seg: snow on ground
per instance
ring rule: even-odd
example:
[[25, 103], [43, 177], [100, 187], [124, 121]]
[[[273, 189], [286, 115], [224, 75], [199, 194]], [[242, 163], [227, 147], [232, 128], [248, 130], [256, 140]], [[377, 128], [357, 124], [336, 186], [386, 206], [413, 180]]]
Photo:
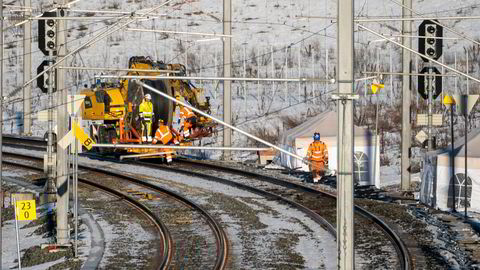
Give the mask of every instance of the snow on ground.
[[[13, 262], [18, 259], [17, 252], [16, 238], [15, 227], [15, 220], [9, 220], [4, 222], [4, 225], [2, 229], [2, 269], [8, 269], [15, 268], [18, 266], [18, 262]], [[33, 233], [39, 226], [32, 227], [19, 230], [20, 248], [21, 251], [30, 247], [37, 245], [45, 244], [48, 241], [39, 236], [33, 235]], [[31, 221], [19, 221], [18, 227], [20, 228], [29, 223]], [[22, 255], [25, 252], [21, 252]]]
[[[293, 216], [299, 219], [302, 223], [283, 222], [279, 222], [266, 215], [260, 214], [259, 217], [261, 222], [268, 225], [270, 231], [278, 231], [279, 233], [286, 230], [290, 232], [294, 232], [299, 235], [299, 240], [295, 248], [298, 253], [302, 255], [305, 260], [304, 268], [308, 269], [320, 269], [318, 268], [333, 269], [336, 267], [336, 243], [335, 238], [331, 235], [318, 224], [314, 222], [303, 214]], [[290, 208], [272, 202], [268, 202], [267, 205], [282, 215], [282, 219], [290, 218], [284, 214], [287, 213], [291, 216], [292, 212]], [[306, 231], [304, 226], [305, 226], [314, 231]]]

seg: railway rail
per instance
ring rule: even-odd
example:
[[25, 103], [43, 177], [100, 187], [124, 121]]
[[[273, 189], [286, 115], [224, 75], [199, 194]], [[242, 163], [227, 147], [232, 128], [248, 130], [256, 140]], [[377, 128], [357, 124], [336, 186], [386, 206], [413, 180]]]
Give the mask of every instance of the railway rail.
[[[208, 269], [224, 269], [228, 263], [229, 248], [227, 236], [220, 224], [201, 206], [177, 193], [137, 178], [128, 176], [110, 171], [96, 168], [88, 168], [84, 166], [79, 166], [80, 171], [88, 171], [91, 176], [97, 179], [101, 178], [103, 183], [110, 181], [105, 181], [106, 177], [113, 177], [117, 180], [109, 182], [116, 183], [114, 188], [109, 187], [105, 184], [101, 184], [84, 176], [86, 173], [81, 173], [78, 180], [101, 189], [107, 189], [118, 196], [127, 199], [136, 200], [118, 190], [118, 178], [126, 182], [128, 187], [136, 186], [135, 190], [149, 190], [153, 192], [164, 194], [161, 196], [172, 198], [179, 203], [174, 207], [187, 207], [199, 214], [187, 224], [176, 225], [176, 227], [161, 225], [164, 229], [163, 234], [163, 239], [170, 239], [168, 243], [163, 242], [162, 260], [162, 262], [157, 269], [180, 268], [185, 266], [178, 254], [184, 254], [185, 245], [181, 245], [188, 230], [184, 227], [195, 227], [195, 231], [203, 226], [199, 223], [205, 222], [213, 234], [215, 239], [216, 251], [214, 262], [193, 262], [191, 257], [188, 263], [197, 265], [193, 266]], [[158, 206], [158, 202], [147, 206], [145, 202], [140, 204], [143, 209], [153, 215], [158, 222], [160, 222], [159, 213], [164, 212]], [[37, 162], [41, 161], [41, 159], [20, 154], [4, 152], [4, 157], [8, 158], [27, 159]], [[7, 161], [3, 163], [16, 166], [20, 166], [32, 170], [43, 171], [43, 168], [29, 164]], [[204, 255], [210, 253], [210, 246], [206, 244], [203, 256], [198, 260], [203, 260], [209, 256]], [[180, 212], [188, 212], [188, 210], [183, 210]], [[172, 241], [172, 235], [176, 235]], [[175, 247], [175, 251], [171, 250]]]
[[[336, 214], [336, 197], [332, 194], [320, 191], [304, 185], [275, 178], [240, 169], [233, 168], [207, 162], [197, 161], [186, 159], [177, 159], [174, 166], [167, 166], [146, 162], [138, 162], [148, 167], [171, 171], [209, 179], [213, 181], [253, 190], [269, 192], [284, 198], [288, 198], [293, 202], [306, 208], [320, 216], [329, 224], [335, 224]], [[361, 217], [356, 216], [356, 232], [357, 236], [356, 249], [358, 250], [367, 249], [363, 252], [370, 254], [383, 254], [382, 249], [389, 245], [393, 246], [395, 250], [397, 258], [398, 268], [403, 269], [412, 269], [412, 262], [409, 252], [407, 248], [395, 231], [379, 218], [368, 211], [356, 205], [355, 210]], [[358, 244], [368, 245], [371, 240], [371, 231], [375, 227], [379, 229], [390, 243], [384, 241], [384, 245], [378, 245], [362, 247]], [[379, 261], [375, 263], [384, 263], [386, 267], [393, 262]], [[334, 233], [336, 229], [331, 225], [329, 225], [329, 231]], [[377, 258], [383, 260], [384, 256]], [[379, 241], [378, 236], [374, 240]], [[223, 171], [224, 175], [218, 173]]]
[[[320, 223], [330, 232], [335, 235], [334, 227], [336, 214], [336, 204], [334, 195], [301, 184], [279, 179], [272, 177], [241, 169], [223, 166], [207, 162], [187, 160], [188, 159], [178, 159], [174, 166], [166, 166], [144, 162], [139, 163], [139, 165], [200, 177], [249, 190], [258, 193], [268, 194], [268, 196], [281, 200], [300, 209], [318, 223]], [[404, 269], [412, 269], [413, 263], [409, 251], [396, 232], [378, 217], [363, 208], [356, 206], [355, 210], [362, 219], [361, 223], [366, 230], [371, 230], [372, 226], [381, 231], [385, 240], [395, 249], [397, 268]], [[36, 142], [31, 141], [27, 143], [22, 143], [27, 147], [31, 147], [40, 150], [42, 142], [38, 141]], [[376, 247], [368, 246], [370, 254], [381, 254], [382, 247]], [[368, 232], [363, 233], [360, 231], [358, 239], [371, 236]], [[219, 177], [213, 177], [219, 173], [230, 174], [230, 178], [225, 175]], [[17, 138], [10, 138], [12, 142], [17, 140]], [[365, 239], [364, 244], [369, 240]], [[387, 264], [392, 262], [382, 262]], [[386, 245], [385, 241], [382, 242]]]

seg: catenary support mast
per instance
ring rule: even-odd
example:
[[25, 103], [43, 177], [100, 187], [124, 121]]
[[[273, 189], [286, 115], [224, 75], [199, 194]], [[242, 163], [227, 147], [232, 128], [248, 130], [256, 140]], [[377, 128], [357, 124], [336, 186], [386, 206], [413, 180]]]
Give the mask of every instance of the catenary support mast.
[[[408, 50], [404, 49], [402, 51], [403, 60], [402, 65], [404, 75], [402, 77], [402, 117], [401, 162], [401, 184], [402, 190], [409, 190], [410, 186], [410, 173], [411, 129], [410, 118], [411, 96], [411, 85], [409, 73], [411, 72], [411, 54]], [[402, 41], [403, 45], [409, 48], [412, 48], [412, 39], [405, 36], [412, 35], [412, 22], [407, 20], [402, 22], [402, 34], [403, 36]], [[411, 9], [412, 5], [412, 0], [403, 0], [403, 4], [402, 13], [403, 17], [411, 17], [412, 15]]]
[[[224, 88], [223, 95], [223, 119], [225, 123], [231, 124], [232, 115], [231, 110], [231, 81], [223, 81]], [[224, 68], [223, 77], [231, 77], [231, 48], [232, 38], [223, 38], [223, 70]], [[232, 31], [231, 22], [231, 0], [223, 0], [223, 34], [230, 36]], [[232, 130], [226, 127], [223, 131], [223, 147], [230, 147], [231, 145]], [[230, 157], [230, 152], [225, 150], [224, 155], [224, 159], [229, 161]]]
[[[24, 40], [23, 53], [24, 57], [23, 66], [23, 82], [24, 84], [31, 79], [31, 43], [32, 43], [31, 36], [32, 23], [33, 22], [29, 21], [24, 24]], [[31, 134], [32, 119], [31, 116], [31, 93], [32, 89], [31, 85], [26, 85], [23, 90], [24, 95], [23, 106], [24, 115], [23, 124], [23, 133], [27, 135]], [[31, 17], [32, 13], [30, 8], [26, 8], [24, 14], [26, 18]], [[24, 0], [24, 7], [31, 7], [31, 0]]]
[[354, 243], [353, 202], [353, 113], [353, 101], [352, 99], [354, 79], [353, 67], [354, 59], [354, 23], [353, 19], [354, 13], [354, 4], [353, 0], [337, 1], [337, 44], [338, 74], [337, 85], [340, 98], [337, 103], [338, 115], [338, 166], [337, 190], [338, 194], [337, 205], [337, 265], [338, 269], [347, 270], [354, 269]]
[[[68, 163], [68, 155], [67, 150], [57, 146], [57, 172], [56, 176], [57, 198], [57, 210], [56, 214], [57, 218], [57, 244], [69, 244], [68, 214], [69, 207], [68, 176], [68, 171], [67, 167]], [[67, 134], [68, 130], [67, 96], [68, 92], [65, 88], [65, 70], [61, 69], [56, 69], [57, 75], [56, 86], [57, 92], [57, 140], [59, 140]], [[67, 54], [66, 45], [66, 20], [57, 20], [57, 58], [62, 58]], [[62, 0], [61, 3], [63, 7], [69, 2], [66, 0]], [[60, 10], [56, 16], [61, 16], [64, 12]]]

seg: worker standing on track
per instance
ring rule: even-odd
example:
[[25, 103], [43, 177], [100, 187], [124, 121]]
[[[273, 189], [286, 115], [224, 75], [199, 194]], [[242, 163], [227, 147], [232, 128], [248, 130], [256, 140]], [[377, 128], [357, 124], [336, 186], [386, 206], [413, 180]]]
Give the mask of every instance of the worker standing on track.
[[181, 105], [180, 106], [180, 118], [183, 123], [183, 136], [186, 140], [187, 139], [191, 136], [190, 135], [191, 130], [195, 128], [197, 120], [197, 118], [194, 112], [190, 109]]
[[152, 122], [154, 114], [153, 111], [153, 105], [151, 101], [151, 96], [150, 94], [146, 94], [144, 98], [144, 101], [140, 104], [139, 109], [140, 116], [142, 124], [142, 141], [145, 142], [151, 142], [152, 140]]
[[309, 146], [307, 153], [307, 160], [311, 162], [309, 167], [312, 174], [313, 180], [314, 183], [318, 182], [325, 173], [325, 167], [328, 167], [328, 152], [326, 144], [320, 140], [320, 133], [316, 132], [313, 137], [314, 141]]
[[[166, 145], [170, 145], [174, 144], [177, 145], [180, 143], [175, 139], [175, 135], [179, 132], [176, 132], [173, 128], [171, 129], [167, 124], [166, 126], [163, 119], [159, 119], [158, 122], [158, 128], [155, 133], [152, 143], [155, 144], [159, 141], [163, 144]], [[164, 149], [163, 153], [164, 152], [166, 152], [166, 156], [167, 164], [171, 164], [172, 162], [173, 151], [170, 147], [170, 149]]]

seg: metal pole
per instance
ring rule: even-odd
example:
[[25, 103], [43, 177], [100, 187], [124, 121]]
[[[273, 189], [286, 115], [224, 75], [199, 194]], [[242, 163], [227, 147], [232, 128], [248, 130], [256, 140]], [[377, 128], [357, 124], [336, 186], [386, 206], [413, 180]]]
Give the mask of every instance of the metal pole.
[[[297, 58], [298, 62], [298, 77], [301, 77], [301, 47], [299, 47], [298, 50], [298, 56], [297, 54], [298, 60]], [[298, 85], [298, 99], [300, 102], [301, 98], [301, 82], [299, 82]]]
[[[260, 77], [260, 51], [258, 46], [257, 48], [257, 79], [261, 78]], [[257, 84], [257, 102], [260, 102], [260, 82], [258, 79]]]
[[[232, 124], [231, 99], [231, 81], [224, 81], [223, 106], [223, 118], [226, 124]], [[232, 42], [231, 38], [224, 38], [223, 43], [223, 64], [224, 68], [223, 77], [231, 77], [231, 68], [232, 59], [231, 50]], [[231, 20], [232, 13], [231, 6], [231, 0], [223, 0], [223, 35], [231, 35], [232, 31]], [[225, 128], [223, 131], [223, 147], [230, 147], [232, 142], [232, 133], [231, 129]], [[231, 156], [229, 151], [225, 151], [223, 158], [225, 160], [230, 160]]]
[[4, 77], [3, 72], [4, 60], [4, 34], [3, 27], [4, 23], [3, 10], [3, 0], [0, 0], [0, 47], [1, 45], [0, 52], [0, 78], [1, 76], [0, 83], [0, 119], [1, 117], [0, 126], [0, 195], [2, 200], [0, 208], [0, 268], [2, 264], [3, 245], [2, 244], [3, 239], [2, 230], [1, 224], [3, 224], [2, 213], [3, 204], [4, 200], [2, 171], [3, 159], [2, 152], [3, 154], [3, 140], [2, 142], [3, 134], [3, 85]]
[[[458, 77], [455, 77], [454, 83], [455, 93], [456, 94], [458, 94]], [[454, 68], [457, 69], [457, 54], [455, 50], [454, 55]]]
[[[469, 74], [469, 57], [468, 46], [466, 49], [466, 74]], [[465, 94], [469, 95], [469, 80], [467, 77], [466, 82], [466, 89], [467, 93]]]
[[[288, 48], [285, 48], [285, 57], [284, 74], [284, 78], [287, 78], [288, 76]], [[288, 103], [288, 82], [285, 82], [284, 88], [284, 93], [285, 103]]]
[[467, 141], [468, 129], [468, 110], [466, 107], [465, 110], [464, 114], [465, 120], [465, 128], [464, 133], [465, 131], [464, 144], [464, 162], [465, 170], [464, 189], [464, 200], [465, 208], [464, 215], [466, 219], [468, 217], [467, 210], [468, 206], [467, 187], [467, 181], [468, 177], [467, 168], [467, 147], [468, 139]]
[[[69, 199], [68, 180], [68, 162], [67, 164], [68, 155], [67, 150], [60, 147], [56, 147], [57, 151], [56, 165], [57, 172], [56, 176], [57, 198], [56, 214], [57, 230], [57, 244], [64, 245], [70, 242], [68, 223]], [[66, 135], [68, 131], [67, 91], [65, 88], [65, 69], [56, 69], [57, 109], [57, 139], [58, 141]], [[61, 59], [65, 57], [67, 53], [66, 44], [66, 26], [67, 20], [57, 20], [57, 59]], [[67, 4], [69, 0], [62, 0], [63, 5]]]
[[[394, 76], [390, 76], [390, 104], [392, 107], [394, 98], [393, 96], [394, 94], [393, 87], [393, 82]], [[389, 69], [390, 73], [393, 73], [393, 63], [392, 50], [392, 46], [390, 46], [389, 55], [389, 65], [390, 65]]]
[[[411, 130], [410, 118], [411, 96], [411, 86], [410, 77], [407, 75], [402, 75], [402, 118], [401, 163], [401, 186], [403, 191], [410, 190], [411, 177], [410, 172]], [[403, 73], [411, 73], [411, 53], [404, 49], [402, 52], [403, 60], [402, 65]], [[402, 17], [411, 17], [412, 12], [407, 9], [412, 7], [412, 0], [403, 0], [404, 9], [402, 7]], [[402, 26], [402, 35], [412, 35], [412, 26], [411, 21], [403, 21]], [[408, 48], [412, 48], [412, 39], [404, 37], [402, 37], [402, 45]]]
[[[274, 63], [274, 50], [272, 45], [271, 48], [271, 77], [274, 78], [275, 78]], [[275, 91], [274, 87], [275, 89], [275, 84], [272, 80], [272, 89], [271, 93], [272, 95], [272, 99], [273, 101], [275, 97], [274, 95]]]
[[[426, 76], [426, 77], [428, 84], [428, 151], [432, 151], [433, 149], [433, 143], [432, 128], [433, 108], [433, 77], [429, 76]], [[429, 74], [433, 72], [431, 71], [430, 70]]]
[[[47, 182], [45, 186], [45, 193], [50, 194], [54, 192], [55, 183], [54, 182], [53, 158], [53, 110], [54, 106], [53, 91], [53, 78], [54, 78], [52, 68], [47, 72], [48, 80], [48, 92], [47, 90], [48, 98], [48, 130], [47, 153]], [[48, 66], [50, 67], [52, 66], [52, 62], [50, 61]]]
[[[337, 107], [338, 111], [338, 133], [337, 137], [338, 155], [337, 202], [337, 239], [338, 269], [347, 270], [354, 269], [354, 231], [353, 194], [354, 194], [353, 183], [353, 100], [349, 99], [339, 100]], [[354, 26], [353, 18], [354, 16], [354, 0], [346, 0], [342, 1], [337, 1], [337, 42], [338, 76], [337, 85], [340, 94], [351, 95], [354, 89]]]
[[20, 249], [20, 245], [19, 232], [17, 214], [16, 200], [14, 197], [13, 202], [14, 209], [15, 221], [16, 237], [17, 251], [18, 269], [21, 270], [21, 262]]
[[[31, 79], [31, 21], [24, 24], [24, 41], [23, 52], [24, 56], [23, 69], [23, 82], [24, 84]], [[27, 135], [31, 135], [31, 127], [32, 123], [31, 112], [31, 85], [27, 85], [23, 90], [24, 96], [23, 104], [24, 118], [24, 128], [23, 133]], [[30, 9], [25, 9], [24, 15], [27, 19], [29, 17], [33, 14]], [[27, 7], [31, 6], [31, 0], [24, 0], [24, 5]]]
[[378, 94], [376, 94], [376, 101], [375, 126], [375, 143], [374, 156], [373, 173], [373, 177], [374, 181], [376, 180], [376, 176], [377, 170], [376, 172], [377, 156], [377, 151], [378, 143], [377, 145], [378, 137], [378, 121], [379, 105], [379, 101]]
[[450, 112], [451, 124], [450, 122], [451, 140], [451, 162], [453, 181], [452, 183], [453, 187], [453, 212], [457, 211], [456, 210], [456, 186], [455, 161], [455, 155], [454, 150], [455, 152], [454, 143], [454, 129], [453, 120], [454, 114], [453, 110], [455, 105], [451, 104]]
[[[244, 81], [244, 104], [245, 118], [247, 118], [247, 81]], [[244, 45], [243, 56], [244, 59], [243, 64], [243, 71], [244, 77], [248, 77], [246, 75], [246, 45]]]
[[75, 213], [74, 211], [75, 219], [75, 257], [78, 257], [78, 142], [79, 141], [75, 140], [75, 144], [74, 165], [74, 199], [75, 199], [74, 203], [74, 207]]

